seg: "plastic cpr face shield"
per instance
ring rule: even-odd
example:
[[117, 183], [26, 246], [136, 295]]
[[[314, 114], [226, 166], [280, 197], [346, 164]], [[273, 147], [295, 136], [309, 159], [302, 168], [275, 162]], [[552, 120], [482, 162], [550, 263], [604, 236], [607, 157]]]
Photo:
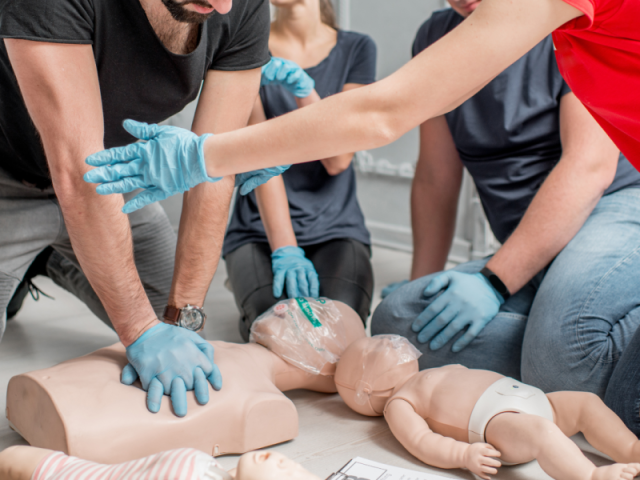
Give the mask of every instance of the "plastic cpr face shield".
[[333, 301], [325, 298], [299, 298], [280, 301], [256, 319], [251, 329], [250, 342], [261, 344], [287, 362], [311, 374], [329, 376], [335, 374], [335, 366], [347, 345], [347, 334], [341, 318], [342, 314]]
[[408, 340], [403, 337], [395, 335], [379, 335], [369, 338], [363, 338], [350, 345], [342, 355], [336, 371], [335, 380], [339, 393], [347, 405], [355, 411], [364, 415], [373, 416], [379, 416], [383, 414], [385, 404], [400, 381], [406, 380], [410, 376], [419, 372], [417, 359], [422, 355]]

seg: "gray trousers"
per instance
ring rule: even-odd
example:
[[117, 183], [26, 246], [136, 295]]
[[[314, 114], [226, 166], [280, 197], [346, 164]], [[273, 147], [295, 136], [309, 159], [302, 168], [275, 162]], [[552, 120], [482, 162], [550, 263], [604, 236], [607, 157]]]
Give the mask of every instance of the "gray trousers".
[[[52, 187], [45, 190], [26, 186], [0, 169], [0, 341], [4, 333], [6, 322], [6, 308], [14, 292], [34, 258], [47, 246], [52, 246], [54, 251], [47, 264], [47, 272], [54, 282], [79, 298], [108, 326], [112, 325], [104, 308], [81, 269], [71, 244], [59, 204]], [[129, 215], [134, 247], [134, 259], [142, 283], [156, 314], [160, 317], [166, 304], [171, 286], [175, 256], [176, 240], [175, 234], [162, 207], [156, 203], [148, 206]]]

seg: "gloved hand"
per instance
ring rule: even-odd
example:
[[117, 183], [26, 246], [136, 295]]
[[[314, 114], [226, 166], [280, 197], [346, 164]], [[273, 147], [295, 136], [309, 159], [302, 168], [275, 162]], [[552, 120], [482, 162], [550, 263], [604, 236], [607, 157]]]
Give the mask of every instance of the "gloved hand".
[[208, 403], [209, 397], [208, 382], [216, 391], [222, 388], [222, 376], [214, 361], [214, 348], [196, 333], [181, 327], [161, 323], [146, 331], [132, 344], [125, 349], [129, 362], [123, 370], [121, 382], [130, 386], [139, 376], [143, 389], [148, 392], [147, 399], [148, 409], [155, 414], [160, 410], [162, 395], [171, 395], [171, 400], [175, 414], [181, 418], [187, 414], [186, 390], [194, 390], [197, 401], [202, 405]]
[[313, 263], [305, 257], [305, 253], [301, 248], [292, 246], [286, 246], [278, 249], [272, 253], [272, 270], [274, 275], [273, 286], [273, 294], [275, 298], [279, 298], [283, 293], [284, 284], [286, 279], [287, 294], [289, 298], [302, 297], [319, 297], [319, 279]]
[[176, 127], [152, 125], [128, 119], [124, 121], [123, 126], [131, 135], [146, 141], [100, 151], [88, 157], [86, 163], [93, 166], [100, 167], [84, 174], [84, 180], [90, 183], [100, 183], [96, 190], [100, 194], [126, 193], [142, 187], [145, 190], [126, 203], [123, 209], [123, 213], [130, 213], [149, 204], [188, 190], [203, 182], [218, 182], [222, 177], [212, 178], [207, 175], [203, 149], [204, 143], [209, 134], [198, 136], [190, 131]]
[[246, 195], [252, 191], [257, 187], [265, 183], [273, 177], [281, 174], [288, 169], [291, 165], [274, 167], [238, 174], [235, 177], [235, 186], [240, 188], [240, 192], [242, 195]]
[[300, 67], [295, 62], [281, 58], [276, 57], [272, 57], [269, 63], [262, 67], [262, 72], [261, 85], [279, 85], [283, 87], [295, 96], [299, 98], [304, 98], [310, 95], [315, 87], [315, 81]]
[[458, 352], [467, 346], [496, 315], [504, 301], [501, 295], [495, 290], [484, 276], [479, 273], [472, 274], [453, 271], [447, 271], [439, 274], [434, 277], [422, 293], [427, 297], [432, 296], [443, 290], [442, 294], [437, 298], [417, 317], [412, 326], [413, 331], [419, 333], [417, 338], [420, 343], [426, 343], [431, 341], [430, 346], [431, 350], [437, 350], [446, 344], [459, 332], [468, 326], [466, 333], [456, 341], [452, 348], [452, 352]]
[[383, 299], [401, 287], [409, 283], [409, 280], [404, 280], [396, 282], [395, 282], [388, 285], [382, 289], [381, 294], [381, 298]]

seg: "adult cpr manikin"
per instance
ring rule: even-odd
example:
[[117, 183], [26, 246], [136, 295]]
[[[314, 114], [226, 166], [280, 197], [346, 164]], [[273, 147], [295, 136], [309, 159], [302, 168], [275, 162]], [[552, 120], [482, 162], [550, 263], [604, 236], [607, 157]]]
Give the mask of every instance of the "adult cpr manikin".
[[295, 358], [285, 361], [265, 347], [254, 343], [241, 345], [214, 341], [215, 359], [223, 377], [223, 389], [218, 392], [211, 390], [209, 403], [201, 407], [190, 394], [187, 417], [179, 418], [171, 413], [169, 399], [165, 397], [160, 411], [154, 415], [147, 410], [144, 390], [121, 384], [120, 374], [127, 361], [123, 345], [118, 344], [50, 368], [17, 376], [9, 382], [7, 397], [7, 417], [11, 424], [31, 445], [58, 451], [100, 463], [120, 463], [177, 448], [189, 447], [214, 455], [243, 453], [294, 439], [298, 432], [298, 416], [293, 403], [280, 392], [300, 388], [324, 392], [336, 392], [333, 376], [336, 358], [349, 343], [366, 335], [361, 319], [351, 308], [342, 303], [323, 300], [290, 299], [279, 303], [256, 321], [254, 332], [260, 342], [277, 351], [287, 347], [273, 337], [289, 338], [290, 350], [298, 352], [297, 367]]
[[[557, 480], [632, 480], [640, 471], [640, 442], [615, 414], [595, 395], [582, 392], [557, 392], [546, 395], [540, 390], [490, 371], [471, 370], [458, 364], [419, 371], [417, 359], [421, 354], [404, 338], [391, 335], [382, 335], [371, 338], [363, 338], [352, 343], [342, 355], [337, 367], [335, 381], [341, 397], [354, 410], [364, 415], [377, 416], [384, 415], [394, 435], [407, 450], [423, 462], [441, 468], [466, 468], [485, 479], [496, 474], [501, 463], [518, 464], [537, 459], [543, 470]], [[599, 468], [589, 461], [568, 437], [581, 431], [592, 445], [619, 463]]]

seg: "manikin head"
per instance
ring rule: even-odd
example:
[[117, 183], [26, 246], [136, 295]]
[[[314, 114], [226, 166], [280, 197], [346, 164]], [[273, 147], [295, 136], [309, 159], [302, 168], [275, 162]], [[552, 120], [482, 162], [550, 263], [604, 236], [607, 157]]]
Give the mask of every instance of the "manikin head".
[[324, 298], [300, 298], [281, 300], [255, 320], [252, 326], [250, 341], [264, 346], [287, 362], [308, 373], [316, 375], [331, 376], [335, 373], [335, 366], [347, 346], [354, 340], [365, 336], [364, 328], [358, 315], [347, 305]]
[[350, 408], [361, 414], [371, 416], [383, 416], [384, 407], [396, 388], [401, 386], [419, 371], [418, 360], [421, 354], [406, 338], [395, 335], [380, 335], [369, 338], [363, 338], [352, 343], [345, 351], [341, 357], [336, 370], [335, 381], [340, 396]]
[[201, 24], [217, 12], [221, 14], [225, 14], [229, 12], [232, 6], [232, 0], [162, 0], [162, 2], [175, 20], [184, 23]]
[[459, 14], [465, 18], [469, 16], [477, 7], [480, 3], [481, 0], [448, 0], [448, 2], [454, 11], [455, 11]]
[[242, 456], [239, 461], [236, 473], [236, 480], [320, 480], [318, 477], [310, 473], [299, 464], [276, 452], [262, 451], [248, 453]]

